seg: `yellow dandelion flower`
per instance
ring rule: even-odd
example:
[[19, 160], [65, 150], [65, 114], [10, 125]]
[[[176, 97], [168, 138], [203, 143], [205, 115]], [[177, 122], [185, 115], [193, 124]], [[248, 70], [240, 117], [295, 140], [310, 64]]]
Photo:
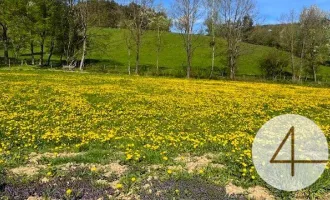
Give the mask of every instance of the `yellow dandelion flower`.
[[116, 189], [122, 189], [123, 187], [123, 185], [119, 183], [116, 184]]
[[67, 189], [66, 191], [66, 195], [70, 196], [72, 194], [72, 190], [71, 189]]
[[91, 172], [96, 172], [97, 170], [98, 169], [94, 166], [93, 166], [90, 168]]

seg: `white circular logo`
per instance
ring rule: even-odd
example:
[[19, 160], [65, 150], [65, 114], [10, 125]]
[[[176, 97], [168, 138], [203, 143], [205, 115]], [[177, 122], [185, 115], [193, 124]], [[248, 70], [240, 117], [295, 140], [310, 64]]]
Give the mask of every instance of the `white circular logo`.
[[252, 150], [253, 163], [260, 177], [270, 185], [278, 189], [288, 191], [295, 191], [303, 189], [313, 184], [322, 174], [328, 162], [328, 144], [325, 136], [319, 127], [314, 122], [303, 116], [290, 114], [278, 116], [272, 119], [262, 126], [262, 127], [258, 132], [254, 140]]

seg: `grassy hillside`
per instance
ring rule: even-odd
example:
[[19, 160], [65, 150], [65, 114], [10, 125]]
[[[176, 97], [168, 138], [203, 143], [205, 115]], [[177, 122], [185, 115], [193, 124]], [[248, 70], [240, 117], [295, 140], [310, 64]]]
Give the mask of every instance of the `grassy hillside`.
[[[128, 57], [127, 47], [125, 37], [127, 30], [100, 28], [95, 28], [90, 30], [89, 39], [89, 47], [87, 59], [87, 70], [91, 71], [117, 73], [127, 73]], [[160, 55], [160, 75], [183, 77], [185, 76], [186, 62], [186, 56], [184, 50], [183, 40], [181, 35], [176, 33], [163, 33], [163, 46]], [[262, 58], [270, 52], [277, 51], [273, 48], [264, 46], [243, 43], [241, 48], [242, 54], [238, 63], [238, 75], [248, 75], [257, 76], [262, 74], [259, 68], [259, 63]], [[193, 76], [202, 78], [209, 77], [211, 66], [211, 51], [210, 44], [211, 38], [207, 36], [195, 36], [195, 40], [194, 44], [196, 49], [193, 59], [193, 63], [192, 72]], [[144, 34], [141, 52], [141, 73], [150, 75], [156, 73], [156, 36], [155, 32], [149, 31]], [[226, 42], [221, 39], [217, 39], [216, 45], [217, 51], [215, 74], [221, 75], [225, 72], [226, 66]], [[322, 66], [319, 72], [319, 76], [326, 80], [330, 80], [330, 67], [326, 67]], [[135, 49], [133, 45], [131, 60], [132, 71], [134, 70], [135, 62]], [[22, 53], [29, 59], [29, 48]], [[56, 63], [59, 57], [53, 56], [53, 63]], [[0, 55], [3, 55], [2, 49], [0, 49]], [[39, 55], [35, 55], [37, 60]], [[45, 55], [46, 60], [49, 55]], [[288, 67], [287, 72], [291, 71]], [[46, 45], [46, 53], [48, 51]], [[35, 52], [39, 51], [37, 48]]]
[[[113, 29], [93, 29], [91, 32], [91, 38], [88, 58], [95, 62], [89, 62], [93, 66], [101, 66], [102, 70], [114, 72], [127, 72], [128, 57], [127, 48], [125, 40], [125, 30]], [[163, 33], [163, 47], [160, 57], [161, 74], [170, 75], [184, 76], [185, 72], [186, 60], [182, 37], [180, 34], [172, 33]], [[270, 52], [277, 51], [270, 47], [243, 43], [242, 48], [242, 55], [239, 60], [238, 65], [238, 75], [262, 75], [259, 67], [259, 63], [262, 58]], [[209, 44], [212, 38], [205, 36], [195, 36], [195, 42], [196, 50], [193, 59], [193, 65], [192, 72], [197, 77], [204, 77], [209, 75], [211, 66], [211, 49]], [[144, 34], [141, 55], [141, 63], [143, 72], [149, 74], [155, 72], [156, 58], [156, 33], [151, 31]], [[217, 50], [216, 65], [216, 73], [221, 74], [226, 67], [226, 59], [225, 55], [226, 47], [226, 43], [223, 39], [218, 39], [216, 45]], [[330, 76], [330, 68], [322, 66], [319, 73], [323, 76]], [[134, 51], [131, 60], [133, 68], [135, 63]], [[291, 71], [288, 67], [287, 71]], [[99, 60], [98, 63], [94, 61]]]
[[[103, 64], [111, 68], [117, 66], [117, 70], [125, 70], [128, 62], [128, 57], [127, 48], [125, 40], [125, 30], [113, 29], [95, 29], [91, 32], [91, 36], [90, 52], [87, 58], [94, 60], [103, 60], [97, 64]], [[164, 74], [173, 72], [178, 73], [185, 73], [186, 59], [184, 50], [182, 37], [180, 34], [170, 33], [163, 33], [163, 49], [160, 56], [160, 65]], [[272, 51], [272, 48], [248, 44], [244, 44], [242, 49], [243, 55], [239, 61], [239, 74], [243, 74], [260, 75], [260, 71], [258, 67], [259, 60], [268, 52]], [[206, 36], [196, 36], [195, 39], [196, 50], [194, 55], [193, 64], [193, 74], [209, 74], [211, 63], [211, 57], [210, 38]], [[148, 32], [144, 35], [141, 55], [141, 63], [146, 71], [152, 71], [155, 69], [156, 57], [156, 48], [155, 44], [156, 40], [156, 36], [154, 32]], [[219, 74], [226, 65], [225, 54], [225, 41], [219, 39], [217, 42], [217, 49], [216, 68]], [[135, 64], [134, 53], [131, 58], [132, 64], [133, 66]]]

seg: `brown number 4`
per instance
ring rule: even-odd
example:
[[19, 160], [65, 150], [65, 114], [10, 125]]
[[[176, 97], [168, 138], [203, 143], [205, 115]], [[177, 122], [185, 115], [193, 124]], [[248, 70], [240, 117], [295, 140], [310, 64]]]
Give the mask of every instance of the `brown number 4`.
[[[272, 158], [271, 157], [270, 163], [275, 164], [291, 164], [291, 175], [292, 177], [295, 176], [295, 164], [298, 163], [308, 164], [313, 163], [326, 163], [329, 161], [325, 160], [295, 160], [295, 128], [293, 127], [291, 127], [289, 131], [279, 146]], [[291, 135], [291, 160], [276, 160], [276, 158], [286, 142]]]

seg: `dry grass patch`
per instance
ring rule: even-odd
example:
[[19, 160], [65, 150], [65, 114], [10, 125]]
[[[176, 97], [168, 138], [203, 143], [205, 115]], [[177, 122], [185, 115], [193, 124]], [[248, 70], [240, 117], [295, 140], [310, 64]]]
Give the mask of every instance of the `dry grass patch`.
[[248, 194], [249, 192], [248, 197], [249, 199], [262, 200], [275, 200], [275, 197], [269, 193], [269, 191], [267, 189], [260, 186], [255, 186], [257, 187], [249, 188], [248, 190]]
[[247, 194], [248, 199], [259, 200], [274, 200], [275, 198], [274, 196], [270, 194], [270, 193], [267, 189], [260, 186], [256, 186], [251, 188], [245, 189], [241, 188], [243, 187], [236, 186], [231, 183], [230, 183], [225, 187], [227, 195], [232, 196], [236, 195], [240, 195]]
[[68, 152], [56, 153], [52, 153], [46, 152], [48, 153], [43, 153], [39, 154], [35, 152], [32, 152], [29, 156], [29, 163], [34, 164], [38, 164], [41, 159], [44, 158], [59, 158], [74, 157], [79, 155], [83, 155], [85, 153], [76, 153]]
[[120, 177], [128, 170], [128, 166], [119, 164], [119, 161], [111, 163], [105, 165], [97, 164], [89, 164], [79, 163], [81, 164], [73, 163], [67, 163], [59, 166], [60, 169], [64, 171], [69, 171], [74, 170], [78, 168], [88, 168], [90, 169], [95, 168], [97, 172], [98, 171], [103, 171], [105, 177], [109, 177], [113, 174], [114, 174]]
[[224, 166], [225, 165], [211, 163], [213, 162], [212, 161], [216, 156], [216, 155], [209, 153], [202, 156], [192, 156], [189, 154], [183, 154], [178, 157], [174, 159], [177, 162], [184, 163], [185, 165], [185, 167], [188, 172], [188, 173], [192, 173], [195, 171], [206, 167], [209, 166], [216, 168], [223, 168]]
[[24, 166], [17, 167], [10, 170], [13, 174], [18, 175], [22, 175], [33, 176], [38, 174], [40, 170], [47, 168], [45, 167], [47, 166], [39, 164], [39, 162], [43, 157], [47, 158], [66, 157], [72, 157], [83, 154], [84, 153], [66, 153], [68, 152], [60, 153], [45, 153], [39, 154], [35, 152], [32, 152], [29, 156], [28, 164]]
[[21, 166], [16, 168], [10, 169], [10, 173], [11, 172], [16, 175], [22, 175], [33, 176], [38, 174], [41, 169], [45, 169], [47, 167], [43, 165], [28, 165], [26, 166]]
[[224, 188], [226, 189], [226, 193], [230, 196], [235, 195], [240, 195], [245, 193], [247, 191], [241, 187], [236, 186], [231, 183], [230, 183]]
[[33, 196], [31, 196], [26, 199], [28, 200], [42, 200], [45, 198]]

